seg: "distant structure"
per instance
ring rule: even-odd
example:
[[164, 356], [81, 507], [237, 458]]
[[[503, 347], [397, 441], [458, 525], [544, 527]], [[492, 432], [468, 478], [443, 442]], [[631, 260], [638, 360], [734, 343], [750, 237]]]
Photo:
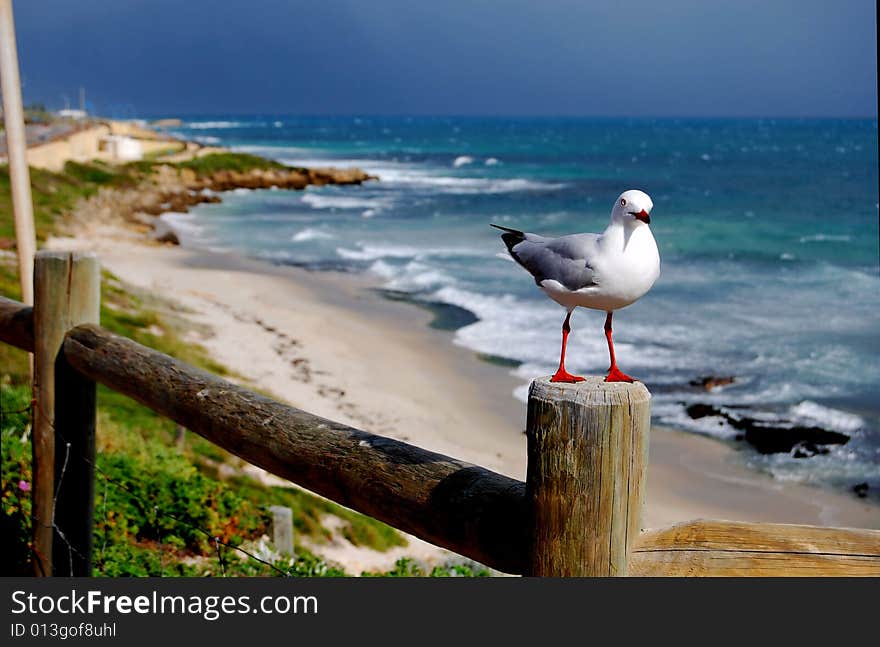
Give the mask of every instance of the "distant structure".
[[88, 114], [86, 109], [85, 88], [81, 86], [79, 89], [79, 109], [70, 108], [69, 101], [66, 95], [64, 96], [65, 100], [65, 108], [60, 110], [56, 113], [58, 117], [62, 118], [78, 120], [83, 120], [87, 118]]
[[143, 146], [140, 140], [124, 135], [109, 135], [102, 138], [99, 145], [99, 150], [109, 153], [112, 160], [125, 162], [130, 161], [137, 161], [143, 159]]
[[56, 113], [58, 117], [63, 118], [78, 120], [83, 120], [88, 116], [86, 111], [81, 109], [74, 109], [67, 108], [60, 110]]

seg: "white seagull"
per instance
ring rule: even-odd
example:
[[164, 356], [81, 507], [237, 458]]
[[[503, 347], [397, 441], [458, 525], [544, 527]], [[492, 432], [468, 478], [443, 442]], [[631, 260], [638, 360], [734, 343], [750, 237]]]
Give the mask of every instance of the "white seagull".
[[533, 275], [538, 286], [552, 299], [567, 309], [567, 313], [562, 328], [562, 344], [559, 368], [550, 380], [554, 382], [580, 382], [585, 378], [569, 374], [564, 367], [567, 338], [570, 331], [570, 316], [575, 307], [580, 306], [605, 311], [607, 315], [604, 328], [610, 356], [610, 367], [605, 382], [634, 382], [633, 378], [621, 372], [617, 367], [612, 339], [612, 317], [614, 311], [632, 304], [650, 290], [660, 274], [659, 252], [649, 226], [653, 202], [647, 194], [639, 190], [628, 190], [621, 194], [613, 208], [609, 225], [602, 234], [587, 233], [551, 238], [494, 225], [505, 232], [501, 237], [513, 259]]

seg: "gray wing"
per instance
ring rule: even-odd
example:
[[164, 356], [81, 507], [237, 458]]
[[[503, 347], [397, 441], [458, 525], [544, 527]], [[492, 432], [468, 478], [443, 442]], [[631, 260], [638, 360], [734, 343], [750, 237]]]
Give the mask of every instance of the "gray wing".
[[512, 257], [535, 277], [535, 281], [539, 286], [543, 280], [555, 280], [571, 291], [597, 285], [599, 279], [589, 261], [597, 249], [598, 234], [578, 234], [551, 238], [504, 228], [506, 232], [502, 237]]

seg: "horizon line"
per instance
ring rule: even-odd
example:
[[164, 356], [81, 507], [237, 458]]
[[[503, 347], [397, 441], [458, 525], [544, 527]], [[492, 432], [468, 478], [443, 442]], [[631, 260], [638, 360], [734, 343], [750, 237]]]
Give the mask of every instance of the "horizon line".
[[451, 113], [346, 113], [250, 112], [217, 112], [180, 111], [176, 112], [147, 112], [141, 117], [131, 117], [137, 119], [145, 119], [181, 117], [285, 117], [308, 118], [412, 118], [440, 119], [444, 118], [467, 119], [587, 119], [610, 120], [791, 120], [878, 120], [878, 114], [862, 115], [643, 115], [635, 116], [629, 115], [547, 114], [507, 114], [499, 113], [473, 114]]

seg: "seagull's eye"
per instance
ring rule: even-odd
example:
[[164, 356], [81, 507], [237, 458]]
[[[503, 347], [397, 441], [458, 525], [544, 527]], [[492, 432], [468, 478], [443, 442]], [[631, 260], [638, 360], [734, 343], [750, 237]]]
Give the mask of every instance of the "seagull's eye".
[[621, 198], [620, 201], [620, 205], [622, 206], [626, 206], [627, 202], [625, 198]]

